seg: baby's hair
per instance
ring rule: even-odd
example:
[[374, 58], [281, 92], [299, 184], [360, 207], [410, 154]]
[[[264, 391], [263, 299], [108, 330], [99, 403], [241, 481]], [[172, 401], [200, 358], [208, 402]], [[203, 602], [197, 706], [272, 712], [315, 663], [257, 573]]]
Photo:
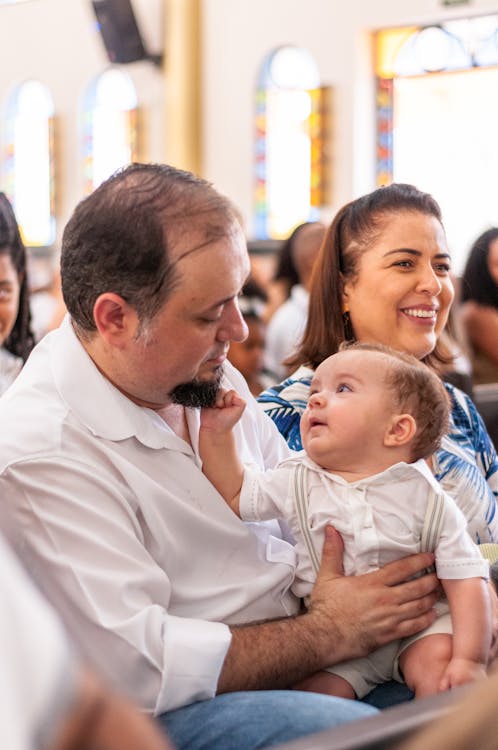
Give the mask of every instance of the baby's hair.
[[394, 408], [402, 413], [410, 413], [416, 421], [417, 429], [412, 445], [412, 461], [429, 457], [440, 447], [442, 437], [449, 431], [450, 410], [451, 406], [449, 396], [442, 381], [436, 373], [413, 356], [379, 344], [358, 343], [346, 344], [340, 346], [340, 351], [353, 350], [377, 353], [390, 360], [386, 369], [386, 385], [392, 393]]

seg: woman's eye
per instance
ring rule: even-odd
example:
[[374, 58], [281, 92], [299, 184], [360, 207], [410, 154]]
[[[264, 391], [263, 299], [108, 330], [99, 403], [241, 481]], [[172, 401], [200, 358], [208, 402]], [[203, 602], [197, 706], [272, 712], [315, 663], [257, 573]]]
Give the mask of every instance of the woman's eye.
[[409, 260], [401, 260], [403, 261], [398, 261], [393, 265], [404, 268], [409, 268], [413, 266], [413, 261]]
[[436, 264], [434, 267], [436, 271], [436, 272], [446, 274], [450, 272], [450, 265], [446, 263], [442, 263], [440, 264]]

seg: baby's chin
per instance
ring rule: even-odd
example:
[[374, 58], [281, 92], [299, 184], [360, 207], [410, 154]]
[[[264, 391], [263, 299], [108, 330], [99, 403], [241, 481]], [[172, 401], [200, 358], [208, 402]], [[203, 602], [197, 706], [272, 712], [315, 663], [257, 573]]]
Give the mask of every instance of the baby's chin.
[[323, 457], [320, 452], [314, 449], [313, 445], [313, 441], [303, 441], [303, 448], [309, 458], [321, 466], [323, 466]]

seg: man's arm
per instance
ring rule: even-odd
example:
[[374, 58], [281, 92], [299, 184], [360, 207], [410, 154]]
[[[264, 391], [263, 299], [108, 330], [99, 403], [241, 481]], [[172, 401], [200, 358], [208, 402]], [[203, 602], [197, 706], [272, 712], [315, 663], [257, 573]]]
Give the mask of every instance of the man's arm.
[[428, 553], [421, 553], [389, 564], [380, 570], [360, 576], [344, 577], [342, 570], [342, 539], [332, 527], [328, 527], [322, 555], [322, 563], [312, 594], [308, 611], [301, 615], [280, 620], [231, 628], [232, 640], [218, 681], [218, 692], [253, 689], [286, 688], [314, 672], [332, 664], [364, 655], [392, 640], [414, 634], [431, 624], [436, 617], [433, 607], [437, 597], [438, 582], [435, 575], [426, 575], [413, 580], [407, 580], [432, 564], [433, 556]]
[[235, 513], [239, 516], [239, 501], [243, 478], [243, 466], [238, 454], [233, 428], [240, 418], [245, 408], [245, 402], [234, 390], [221, 391], [217, 398], [215, 406], [211, 408], [203, 408], [201, 414], [199, 440], [199, 451], [202, 461], [203, 472], [230, 506]]
[[491, 625], [490, 598], [485, 581], [481, 577], [457, 580], [442, 579], [442, 585], [449, 602], [453, 629], [453, 647], [452, 656], [441, 682], [440, 689], [445, 690], [474, 680], [485, 675], [491, 640]]
[[[201, 512], [176, 495], [191, 481], [188, 472], [198, 471], [190, 458], [179, 455], [180, 478], [171, 472], [160, 503], [154, 500], [154, 483], [150, 484], [151, 501], [142, 503], [148, 526], [142, 526], [135, 510], [135, 496], [116, 472], [109, 474], [106, 466], [61, 458], [31, 460], [11, 467], [0, 476], [0, 493], [10, 500], [2, 506], [19, 535], [29, 568], [39, 572], [42, 581], [53, 583], [53, 604], [68, 616], [68, 622], [90, 665], [96, 662], [103, 673], [114, 678], [140, 706], [159, 713], [223, 691], [287, 687], [332, 662], [366, 653], [383, 643], [426, 627], [435, 617], [429, 610], [435, 602], [436, 576], [428, 576], [402, 583], [434, 562], [432, 554], [421, 554], [387, 566], [381, 571], [348, 579], [341, 575], [342, 545], [336, 532], [327, 541], [321, 572], [315, 585], [309, 612], [300, 617], [230, 628], [209, 618], [209, 585], [204, 572], [223, 574], [203, 552], [202, 535], [209, 526], [199, 522], [210, 507], [209, 523], [223, 527], [223, 534], [240, 533], [241, 543], [245, 544], [245, 532], [236, 528], [241, 522], [235, 517], [227, 523], [216, 502], [206, 502]], [[153, 547], [156, 555], [172, 555], [174, 565], [186, 568], [188, 560], [199, 563], [187, 575], [198, 589], [197, 613], [193, 608], [191, 616], [171, 613], [171, 594], [177, 590], [184, 593], [181, 575], [164, 562], [155, 561], [143, 540], [144, 527], [164, 544]], [[208, 494], [211, 486], [201, 475], [203, 493]], [[198, 504], [204, 501], [204, 494], [193, 496]], [[262, 567], [255, 557], [254, 565], [261, 575]], [[284, 612], [283, 604], [268, 611]], [[240, 564], [233, 545], [234, 563]], [[216, 592], [224, 589], [214, 580]], [[227, 576], [227, 587], [234, 578]]]

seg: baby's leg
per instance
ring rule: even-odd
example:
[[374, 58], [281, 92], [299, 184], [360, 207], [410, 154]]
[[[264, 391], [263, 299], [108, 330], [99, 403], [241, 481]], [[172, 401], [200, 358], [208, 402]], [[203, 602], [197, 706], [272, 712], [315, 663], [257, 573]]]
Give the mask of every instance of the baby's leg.
[[326, 671], [319, 671], [295, 684], [293, 689], [320, 693], [350, 699], [356, 698], [353, 688], [346, 680], [339, 676]]
[[439, 692], [439, 683], [452, 655], [452, 636], [445, 633], [434, 633], [426, 636], [410, 644], [399, 656], [399, 666], [408, 687], [415, 692], [416, 699], [421, 697]]

